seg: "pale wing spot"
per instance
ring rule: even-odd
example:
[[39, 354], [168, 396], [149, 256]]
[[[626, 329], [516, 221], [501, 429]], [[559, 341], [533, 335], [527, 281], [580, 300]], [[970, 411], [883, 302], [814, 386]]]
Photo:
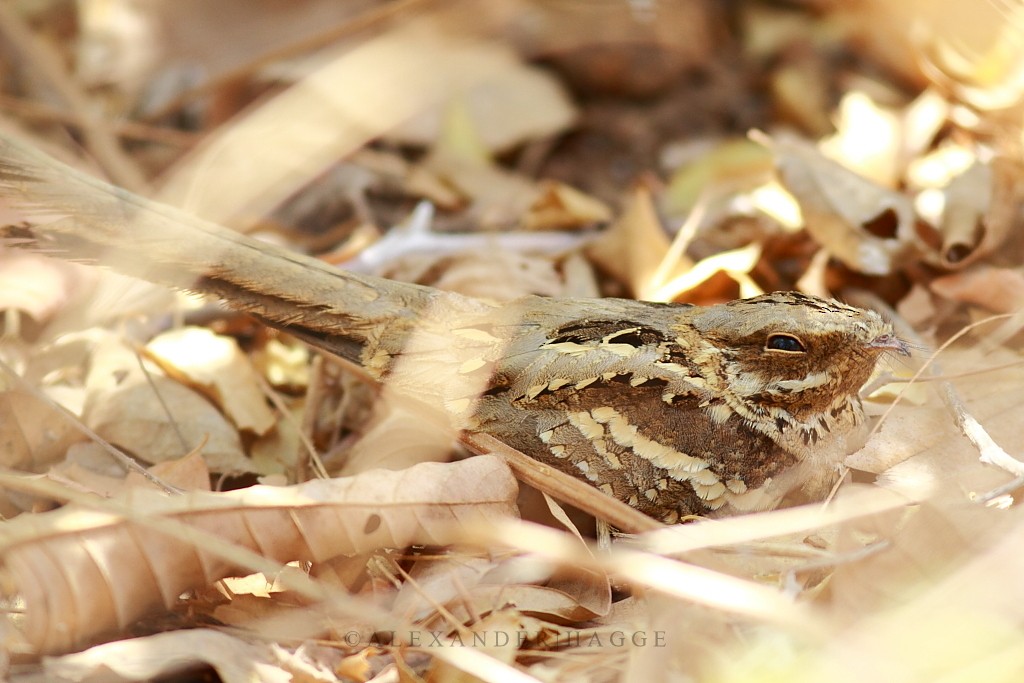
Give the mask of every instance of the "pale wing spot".
[[554, 430], [546, 430], [539, 433], [538, 436], [542, 442], [546, 444], [549, 443], [554, 434]]
[[602, 484], [599, 488], [602, 492], [610, 496], [614, 496], [614, 492], [612, 486], [608, 484]]
[[543, 391], [547, 388], [547, 384], [542, 384], [538, 385], [534, 385], [528, 388], [525, 397], [527, 400], [531, 400], [535, 398]]
[[591, 441], [603, 440], [605, 434], [603, 426], [594, 420], [588, 412], [578, 412], [569, 414], [569, 421], [585, 438]]
[[595, 482], [598, 480], [598, 474], [590, 470], [589, 464], [586, 460], [576, 461], [575, 465], [583, 474], [588, 481]]
[[583, 345], [573, 342], [559, 342], [555, 343], [547, 343], [540, 346], [540, 348], [553, 350], [567, 355], [580, 355], [590, 353], [594, 350], [592, 346]]
[[725, 497], [719, 497], [711, 500], [704, 501], [705, 506], [712, 510], [718, 510], [728, 502]]
[[630, 380], [630, 386], [636, 387], [642, 384], [650, 379], [649, 377], [640, 376], [636, 375], [638, 376], [633, 376]]
[[590, 385], [597, 381], [598, 377], [592, 377], [580, 381], [575, 384], [574, 387], [576, 390], [580, 390]]
[[501, 340], [485, 331], [477, 328], [460, 328], [452, 330], [452, 334], [459, 337], [475, 341], [490, 343], [499, 343]]
[[676, 374], [689, 377], [690, 375], [688, 368], [685, 366], [670, 362], [657, 361], [652, 364], [657, 368]]
[[615, 343], [602, 343], [599, 348], [601, 348], [621, 357], [626, 358], [634, 356], [640, 349], [629, 344]]
[[606, 381], [609, 381], [615, 378], [619, 373], [613, 371], [609, 371], [601, 374], [601, 378]]
[[625, 448], [632, 449], [635, 454], [648, 460], [658, 466], [668, 470], [671, 476], [679, 480], [685, 480], [690, 478], [684, 475], [707, 469], [709, 465], [707, 461], [694, 457], [652, 440], [639, 433], [635, 425], [630, 425], [626, 418], [610, 407], [601, 407], [590, 411], [595, 423], [607, 424], [609, 433], [615, 442]]
[[707, 486], [714, 485], [720, 481], [717, 475], [711, 469], [707, 469], [688, 475], [687, 479], [696, 484]]
[[615, 338], [627, 334], [631, 334], [639, 331], [640, 327], [633, 327], [629, 328], [626, 328], [619, 330], [607, 335], [601, 339], [601, 343], [607, 344], [616, 343], [611, 341]]
[[718, 482], [712, 485], [708, 486], [692, 482], [691, 484], [699, 498], [705, 501], [715, 500], [722, 496], [727, 490], [724, 484]]
[[648, 499], [652, 503], [656, 501], [658, 496], [658, 493], [656, 489], [648, 489], [643, 492], [644, 497]]
[[478, 358], [467, 360], [461, 364], [458, 372], [461, 374], [469, 374], [485, 366], [487, 362], [482, 359]]
[[671, 405], [673, 401], [677, 394], [667, 392], [662, 394], [662, 400], [667, 403]]
[[734, 494], [740, 495], [746, 492], [747, 490], [746, 484], [740, 479], [730, 479], [725, 482], [726, 487]]
[[628, 505], [634, 508], [638, 506], [638, 499], [636, 495], [630, 495], [627, 501]]
[[663, 522], [670, 525], [673, 525], [679, 522], [680, 517], [678, 511], [673, 510], [666, 514], [663, 518]]
[[571, 383], [571, 380], [562, 378], [557, 378], [550, 381], [547, 386], [548, 390], [552, 390], [553, 391], [561, 388]]
[[368, 370], [377, 372], [379, 374], [386, 369], [392, 357], [390, 353], [383, 349], [377, 349], [373, 355], [365, 361], [364, 365]]
[[661, 490], [666, 490], [669, 484], [668, 480], [664, 478], [660, 478], [656, 483], [657, 488]]
[[567, 455], [565, 446], [559, 445], [554, 446], [550, 447], [550, 451], [554, 457], [560, 459], [564, 459]]
[[607, 464], [611, 470], [617, 470], [622, 469], [622, 464], [617, 455], [611, 452], [604, 448], [602, 453], [607, 460]]
[[733, 409], [728, 405], [724, 403], [720, 403], [708, 406], [706, 412], [713, 422], [720, 425], [725, 423], [734, 413]]

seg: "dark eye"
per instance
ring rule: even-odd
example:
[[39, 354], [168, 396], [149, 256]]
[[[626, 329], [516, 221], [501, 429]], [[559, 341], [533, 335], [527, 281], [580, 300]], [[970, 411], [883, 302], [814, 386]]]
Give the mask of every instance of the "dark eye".
[[768, 337], [765, 347], [768, 350], [772, 350], [801, 353], [805, 352], [806, 350], [803, 344], [797, 337], [787, 334], [774, 334]]

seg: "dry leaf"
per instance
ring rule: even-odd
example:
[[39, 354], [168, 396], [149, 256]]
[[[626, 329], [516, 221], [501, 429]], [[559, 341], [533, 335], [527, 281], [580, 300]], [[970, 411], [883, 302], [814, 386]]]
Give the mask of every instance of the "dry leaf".
[[688, 271], [663, 285], [657, 290], [650, 293], [650, 301], [671, 301], [683, 299], [686, 293], [698, 288], [716, 274], [723, 273], [739, 284], [739, 297], [750, 297], [764, 293], [749, 275], [760, 258], [762, 249], [760, 244], [753, 243], [745, 247], [720, 253], [706, 258], [696, 264]]
[[610, 221], [612, 217], [611, 209], [602, 202], [576, 189], [562, 183], [546, 181], [541, 184], [540, 195], [523, 218], [523, 228], [527, 230], [564, 230], [589, 226]]
[[686, 215], [696, 207], [700, 198], [710, 193], [714, 197], [746, 190], [762, 184], [771, 176], [772, 156], [765, 146], [756, 141], [740, 138], [717, 143], [710, 150], [704, 150], [697, 159], [676, 171], [671, 178], [661, 201], [661, 208], [672, 216]]
[[[615, 222], [588, 246], [586, 252], [593, 261], [620, 281], [628, 285], [632, 293], [648, 298], [650, 284], [669, 248], [670, 242], [662, 225], [649, 190], [639, 185], [631, 194], [627, 207]], [[690, 263], [684, 258], [679, 267], [684, 268]]]
[[[948, 410], [933, 394], [930, 406], [899, 405], [887, 416], [880, 429], [861, 450], [849, 457], [846, 462], [851, 467], [881, 474], [878, 483], [919, 500], [928, 497], [951, 501], [959, 500], [973, 491], [984, 491], [995, 487], [1006, 480], [1006, 474], [999, 469], [985, 466], [979, 462], [977, 453], [963, 435], [959, 433]], [[1008, 445], [1019, 443], [1021, 393], [1019, 389], [1024, 378], [1019, 367], [1005, 368], [950, 380], [963, 396], [971, 413], [987, 427], [995, 441]], [[943, 373], [951, 375], [978, 370], [1020, 360], [1018, 354], [1004, 349], [984, 355], [966, 348], [956, 348], [944, 352], [939, 358]]]
[[293, 679], [292, 675], [278, 667], [267, 646], [254, 644], [216, 630], [208, 629], [188, 629], [102, 644], [75, 654], [44, 658], [43, 669], [50, 681], [150, 681], [179, 675], [205, 665], [212, 667], [223, 683], [290, 683]]
[[[387, 547], [401, 548], [412, 543], [446, 545], [462, 538], [465, 525], [494, 523], [497, 518], [515, 514], [516, 486], [506, 466], [497, 458], [482, 456], [451, 464], [428, 463], [398, 472], [378, 470], [347, 479], [317, 480], [286, 488], [257, 486], [227, 493], [193, 492], [174, 497], [146, 489], [131, 489], [115, 503], [89, 503], [95, 510], [72, 505], [51, 513], [22, 516], [5, 524], [0, 542], [5, 570], [26, 604], [24, 637], [34, 650], [42, 652], [64, 651], [111, 629], [120, 629], [160, 605], [170, 608], [183, 591], [234, 574], [253, 562], [246, 550], [280, 563], [295, 560], [315, 561]], [[18, 478], [3, 475], [8, 487]]]
[[233, 338], [215, 334], [206, 328], [184, 327], [161, 334], [147, 344], [146, 350], [171, 376], [198, 388], [218, 404], [239, 430], [248, 430], [259, 436], [265, 435], [275, 422], [273, 411], [269, 408], [251, 363]]
[[[467, 124], [473, 129], [483, 147], [489, 154], [503, 151], [529, 140], [556, 135], [574, 122], [576, 111], [563, 86], [546, 71], [526, 64], [509, 48], [496, 42], [471, 44], [460, 58], [478, 63], [474, 68], [489, 71], [487, 78], [456, 89]], [[409, 144], [431, 146], [440, 136], [450, 112], [447, 104], [431, 106], [387, 133], [389, 139]], [[462, 79], [466, 71], [456, 66], [450, 72], [451, 78]]]
[[32, 459], [31, 449], [20, 422], [16, 414], [12, 403], [15, 397], [15, 392], [11, 390], [0, 392], [0, 466], [10, 469], [19, 470], [30, 470]]
[[[69, 446], [85, 438], [66, 417], [54, 410], [52, 406], [18, 389], [11, 389], [0, 394], [0, 440], [6, 441], [10, 450], [5, 450], [2, 458], [8, 467], [30, 471], [42, 471], [47, 466], [63, 458]], [[61, 394], [58, 387], [50, 387], [46, 393]], [[26, 451], [19, 445], [22, 441]]]
[[137, 355], [111, 337], [98, 346], [93, 356], [86, 383], [88, 389], [82, 420], [105, 439], [127, 450], [146, 463], [153, 463], [180, 458], [202, 444], [204, 456], [212, 471], [230, 473], [253, 472], [253, 465], [245, 455], [237, 430], [209, 401], [198, 393], [168, 378], [151, 371], [143, 372]]
[[130, 452], [144, 462], [153, 463], [182, 457], [202, 443], [204, 456], [213, 472], [236, 473], [253, 472], [253, 465], [244, 453], [237, 431], [204, 397], [176, 382], [161, 376], [152, 376], [150, 382], [138, 378], [127, 381], [115, 389], [91, 392], [87, 400], [83, 421], [106, 440]]
[[903, 132], [900, 117], [893, 110], [881, 107], [865, 93], [855, 91], [844, 94], [839, 106], [836, 134], [822, 141], [819, 148], [825, 155], [841, 164], [846, 168], [884, 187], [895, 187], [901, 178], [903, 170]]
[[798, 201], [809, 233], [832, 255], [854, 270], [870, 275], [885, 275], [897, 268], [916, 242], [914, 209], [911, 201], [902, 194], [873, 183], [827, 158], [813, 145], [792, 135], [780, 134], [770, 139], [759, 136], [773, 150], [781, 181]]
[[1024, 308], [1024, 273], [1020, 269], [1000, 268], [979, 264], [972, 268], [936, 278], [929, 283], [930, 291], [948, 300], [967, 303], [995, 313], [1010, 313]]
[[1024, 166], [1011, 159], [998, 157], [989, 163], [976, 162], [951, 179], [943, 191], [943, 210], [939, 226], [940, 245], [928, 254], [934, 264], [947, 269], [963, 268], [985, 257], [998, 253], [1015, 231], [1020, 222], [1024, 200]]

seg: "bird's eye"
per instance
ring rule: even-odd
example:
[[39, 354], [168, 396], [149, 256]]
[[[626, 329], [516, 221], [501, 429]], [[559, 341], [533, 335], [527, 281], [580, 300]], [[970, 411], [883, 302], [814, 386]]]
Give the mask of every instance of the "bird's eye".
[[772, 334], [768, 339], [765, 346], [766, 350], [772, 350], [797, 353], [804, 353], [806, 350], [803, 344], [797, 337], [787, 334]]

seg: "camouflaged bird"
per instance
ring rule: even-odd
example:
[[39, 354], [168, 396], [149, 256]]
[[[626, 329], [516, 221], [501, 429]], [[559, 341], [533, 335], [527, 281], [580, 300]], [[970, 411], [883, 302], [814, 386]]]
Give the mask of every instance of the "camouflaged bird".
[[605, 493], [657, 519], [672, 523], [689, 514], [717, 516], [775, 508], [789, 491], [799, 490], [808, 498], [823, 498], [838, 476], [838, 469], [864, 421], [859, 391], [884, 353], [909, 351], [877, 313], [798, 293], [778, 293], [707, 307], [613, 299], [556, 299], [528, 297], [499, 305], [426, 287], [342, 271], [315, 260], [247, 237], [113, 187], [11, 141], [0, 139], [0, 195], [22, 212], [25, 221], [0, 228], [4, 243], [79, 261], [103, 264], [125, 274], [222, 298], [233, 309], [244, 311], [363, 368], [374, 379], [430, 408], [455, 429], [491, 435], [531, 457], [589, 483]]

